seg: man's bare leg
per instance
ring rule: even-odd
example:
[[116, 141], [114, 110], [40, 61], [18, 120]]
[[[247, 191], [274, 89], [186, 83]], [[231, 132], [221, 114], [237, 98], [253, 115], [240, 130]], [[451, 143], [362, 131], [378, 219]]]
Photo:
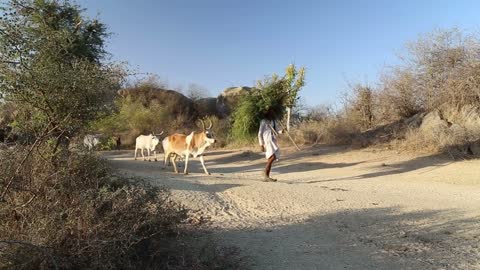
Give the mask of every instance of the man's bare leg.
[[272, 156], [267, 159], [267, 163], [265, 168], [264, 177], [264, 181], [267, 182], [275, 182], [278, 180], [271, 178], [270, 177], [270, 173], [273, 162], [276, 160], [276, 157], [274, 153]]

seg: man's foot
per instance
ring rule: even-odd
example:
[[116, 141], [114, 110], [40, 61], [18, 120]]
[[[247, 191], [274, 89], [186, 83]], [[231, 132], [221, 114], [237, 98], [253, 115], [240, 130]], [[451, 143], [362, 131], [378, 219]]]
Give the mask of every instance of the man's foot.
[[265, 176], [263, 180], [265, 182], [275, 182], [278, 180], [276, 179], [275, 179]]

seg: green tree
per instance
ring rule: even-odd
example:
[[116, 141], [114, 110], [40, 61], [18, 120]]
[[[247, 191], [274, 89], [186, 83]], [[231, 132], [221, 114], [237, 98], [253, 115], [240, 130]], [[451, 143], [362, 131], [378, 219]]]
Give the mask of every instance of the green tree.
[[305, 84], [304, 78], [305, 76], [305, 70], [302, 66], [297, 72], [297, 70], [293, 64], [288, 66], [285, 77], [286, 90], [288, 94], [286, 105], [287, 115], [287, 130], [290, 131], [290, 126], [291, 110], [298, 102], [299, 97], [298, 93]]
[[160, 132], [160, 128], [165, 127], [172, 123], [172, 114], [167, 109], [156, 102], [152, 102], [148, 107], [143, 105], [141, 101], [132, 99], [131, 97], [118, 99], [116, 102], [117, 111], [106, 116], [93, 123], [92, 128], [93, 130], [112, 135], [130, 131], [134, 131], [140, 134], [144, 134]]
[[55, 153], [59, 146], [68, 146], [68, 138], [75, 135], [90, 121], [95, 119], [99, 114], [111, 108], [116, 90], [119, 89], [122, 76], [122, 69], [105, 63], [106, 57], [104, 42], [108, 36], [105, 25], [98, 21], [89, 19], [84, 16], [80, 7], [67, 1], [29, 0], [12, 0], [1, 6], [2, 15], [0, 19], [0, 92], [5, 99], [18, 105], [19, 111], [15, 127], [25, 134], [30, 134], [45, 141], [52, 139]]

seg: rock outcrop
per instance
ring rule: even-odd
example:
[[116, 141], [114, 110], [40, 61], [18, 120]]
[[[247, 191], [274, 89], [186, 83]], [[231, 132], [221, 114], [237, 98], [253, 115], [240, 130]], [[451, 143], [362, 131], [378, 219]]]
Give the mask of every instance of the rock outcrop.
[[144, 105], [148, 107], [153, 102], [167, 107], [169, 112], [175, 115], [184, 115], [188, 117], [195, 117], [196, 113], [193, 102], [192, 100], [180, 93], [176, 91], [158, 88], [148, 87], [141, 87], [137, 88], [128, 88], [119, 90], [118, 93], [121, 96], [125, 98], [130, 97], [141, 102]]
[[224, 117], [228, 115], [230, 115], [233, 110], [234, 107], [237, 106], [242, 96], [249, 94], [248, 93], [254, 88], [250, 87], [242, 86], [244, 87], [231, 87], [224, 90], [217, 98], [217, 111], [219, 115]]

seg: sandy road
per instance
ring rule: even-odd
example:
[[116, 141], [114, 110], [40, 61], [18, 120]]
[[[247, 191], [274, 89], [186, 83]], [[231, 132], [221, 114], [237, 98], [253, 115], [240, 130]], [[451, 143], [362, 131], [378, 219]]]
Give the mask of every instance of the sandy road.
[[190, 175], [175, 175], [169, 170], [161, 170], [161, 162], [133, 161], [133, 151], [103, 153], [118, 169], [129, 174], [145, 177], [158, 184], [170, 187], [175, 198], [210, 221], [205, 225], [210, 232], [210, 236], [226, 244], [238, 246], [252, 261], [253, 269], [480, 269], [480, 160], [454, 162], [438, 156], [414, 156], [387, 151], [363, 150], [350, 151], [339, 147], [317, 146], [300, 152], [286, 151], [279, 163], [274, 164], [273, 177], [278, 179], [278, 183], [265, 183], [260, 181], [260, 173], [264, 161], [261, 154], [248, 151], [209, 151], [206, 157], [206, 164], [213, 175], [204, 176], [199, 161], [194, 159], [190, 167]]

